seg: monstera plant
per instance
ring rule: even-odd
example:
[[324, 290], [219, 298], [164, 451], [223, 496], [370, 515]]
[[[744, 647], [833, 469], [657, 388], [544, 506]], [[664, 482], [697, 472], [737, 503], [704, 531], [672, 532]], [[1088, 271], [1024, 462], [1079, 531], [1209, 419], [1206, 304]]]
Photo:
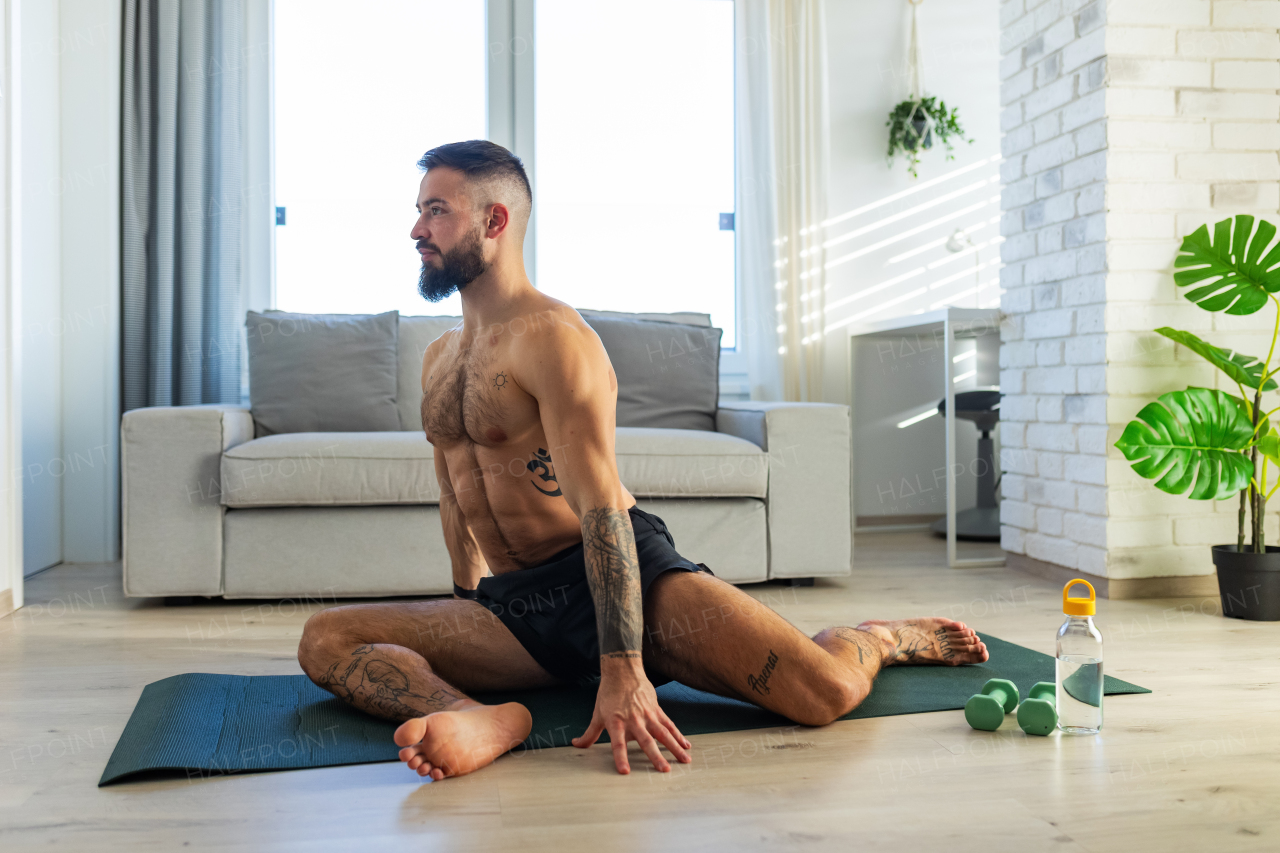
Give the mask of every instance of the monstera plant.
[[1116, 444], [1139, 475], [1152, 480], [1161, 491], [1198, 500], [1223, 500], [1239, 495], [1238, 528], [1236, 545], [1213, 546], [1225, 615], [1259, 619], [1280, 619], [1280, 549], [1266, 547], [1263, 520], [1267, 502], [1280, 485], [1280, 435], [1269, 420], [1280, 408], [1264, 411], [1262, 393], [1277, 389], [1277, 340], [1280, 330], [1280, 243], [1271, 245], [1278, 229], [1268, 221], [1242, 215], [1215, 223], [1212, 233], [1206, 225], [1184, 238], [1175, 265], [1174, 282], [1186, 298], [1207, 311], [1249, 316], [1269, 305], [1275, 312], [1271, 342], [1264, 359], [1219, 347], [1191, 333], [1165, 327], [1154, 331], [1203, 357], [1227, 376], [1240, 394], [1195, 387], [1163, 394], [1128, 424]]

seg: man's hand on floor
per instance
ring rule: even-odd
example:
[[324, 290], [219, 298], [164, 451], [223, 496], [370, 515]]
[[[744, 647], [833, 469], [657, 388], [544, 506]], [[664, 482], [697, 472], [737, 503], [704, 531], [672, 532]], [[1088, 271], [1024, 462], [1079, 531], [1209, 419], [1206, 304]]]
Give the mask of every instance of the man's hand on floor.
[[609, 732], [614, 760], [619, 774], [629, 774], [630, 768], [627, 752], [627, 742], [635, 740], [659, 772], [669, 772], [670, 766], [657, 745], [663, 744], [680, 763], [688, 763], [692, 760], [687, 751], [692, 746], [659, 706], [655, 690], [644, 672], [638, 651], [601, 656], [601, 680], [591, 723], [585, 733], [572, 741], [574, 747], [585, 748], [595, 743], [603, 731]]

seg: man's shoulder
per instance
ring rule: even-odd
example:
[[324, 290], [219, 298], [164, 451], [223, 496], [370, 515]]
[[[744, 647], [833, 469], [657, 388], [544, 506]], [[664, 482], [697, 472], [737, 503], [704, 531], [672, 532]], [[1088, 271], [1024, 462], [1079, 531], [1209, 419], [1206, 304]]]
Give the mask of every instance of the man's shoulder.
[[600, 371], [612, 376], [612, 365], [599, 336], [574, 308], [549, 298], [545, 303], [513, 320], [510, 330], [517, 380], [528, 390], [534, 390], [554, 376], [559, 382], [567, 377]]
[[592, 328], [575, 309], [560, 301], [545, 296], [527, 310], [516, 315], [506, 324], [512, 339], [516, 344], [540, 349], [578, 346], [600, 341]]

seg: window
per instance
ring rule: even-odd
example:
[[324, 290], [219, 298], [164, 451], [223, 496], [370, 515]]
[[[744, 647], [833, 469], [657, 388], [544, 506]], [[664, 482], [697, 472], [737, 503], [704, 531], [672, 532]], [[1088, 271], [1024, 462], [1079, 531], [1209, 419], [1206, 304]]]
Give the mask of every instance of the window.
[[[284, 209], [284, 226], [276, 228], [275, 308], [298, 312], [371, 313], [395, 309], [408, 314], [461, 313], [459, 296], [429, 305], [416, 293], [420, 261], [408, 236], [415, 218], [416, 162], [426, 148], [449, 141], [489, 137], [511, 148], [527, 162], [534, 183], [535, 205], [531, 233], [532, 279], [542, 290], [577, 307], [642, 312], [702, 311], [724, 330], [723, 347], [734, 348], [736, 337], [734, 66], [734, 0], [648, 0], [641, 4], [588, 0], [522, 0], [507, 7], [482, 0], [384, 0], [354, 6], [337, 0], [274, 0], [274, 164], [276, 204]], [[504, 66], [503, 45], [510, 43], [520, 61]], [[522, 47], [533, 41], [532, 60]]]
[[441, 143], [486, 136], [486, 45], [484, 0], [383, 0], [355, 5], [339, 0], [275, 0], [274, 31], [276, 204], [285, 208], [285, 226], [276, 228], [276, 308], [289, 311], [324, 313], [373, 313], [396, 309], [407, 314], [460, 314], [458, 295], [432, 306], [416, 293], [421, 261], [408, 235], [418, 215], [413, 211], [420, 175], [415, 164], [426, 149]]
[[538, 0], [536, 9], [535, 106], [537, 285], [544, 291], [577, 307], [627, 311], [698, 311], [710, 313], [714, 324], [724, 329], [723, 347], [735, 345], [735, 236], [730, 219], [720, 220], [734, 211], [734, 17], [732, 0], [648, 0], [644, 3], [603, 3], [598, 0]]

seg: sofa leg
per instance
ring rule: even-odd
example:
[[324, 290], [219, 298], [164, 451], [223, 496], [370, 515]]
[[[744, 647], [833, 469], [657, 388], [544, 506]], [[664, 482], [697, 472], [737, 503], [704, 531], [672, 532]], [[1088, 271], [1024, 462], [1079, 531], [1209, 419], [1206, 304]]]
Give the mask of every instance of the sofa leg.
[[182, 606], [191, 606], [206, 601], [208, 597], [198, 596], [166, 596], [164, 599], [165, 606], [173, 607]]
[[800, 578], [780, 578], [771, 580], [773, 583], [791, 587], [811, 587], [815, 585], [815, 579], [812, 577], [802, 577]]

